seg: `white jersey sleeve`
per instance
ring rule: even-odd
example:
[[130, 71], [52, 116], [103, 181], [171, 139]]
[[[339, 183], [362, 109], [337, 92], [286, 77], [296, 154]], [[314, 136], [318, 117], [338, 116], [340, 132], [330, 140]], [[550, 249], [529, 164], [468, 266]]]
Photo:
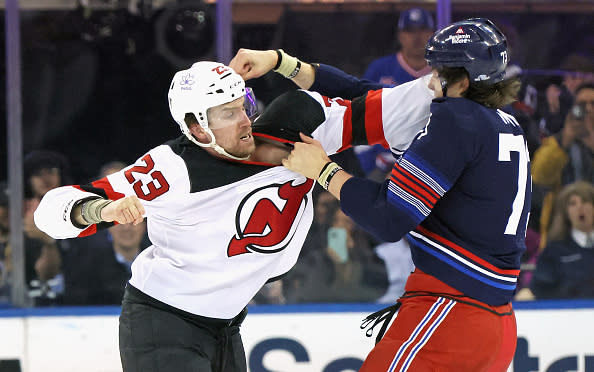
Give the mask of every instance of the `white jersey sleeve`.
[[177, 191], [182, 194], [189, 194], [190, 184], [184, 161], [172, 151], [168, 145], [162, 145], [153, 149], [141, 157], [133, 164], [115, 173], [86, 185], [63, 186], [50, 191], [43, 197], [34, 215], [36, 225], [44, 232], [56, 239], [63, 239], [89, 235], [97, 232], [97, 225], [92, 225], [85, 228], [80, 228], [72, 223], [71, 216], [72, 209], [78, 201], [88, 198], [100, 197], [112, 200], [117, 200], [126, 196], [136, 195], [145, 208], [146, 215], [157, 214], [163, 214], [169, 201], [175, 197]]
[[83, 233], [87, 228], [79, 228], [73, 224], [70, 217], [73, 208], [79, 200], [90, 198], [97, 198], [99, 195], [89, 192], [87, 192], [73, 186], [63, 186], [49, 191], [45, 195], [34, 213], [34, 220], [37, 227], [42, 231], [55, 239], [63, 239], [76, 237]]
[[408, 148], [418, 132], [422, 130], [428, 123], [430, 114], [430, 104], [435, 95], [428, 87], [430, 75], [423, 77], [396, 87], [367, 92], [364, 96], [356, 98], [351, 101], [340, 98], [329, 98], [314, 92], [306, 92], [320, 104], [324, 111], [325, 121], [313, 131], [313, 137], [320, 141], [325, 150], [330, 154], [339, 152], [353, 145], [367, 145], [380, 144], [398, 155]]

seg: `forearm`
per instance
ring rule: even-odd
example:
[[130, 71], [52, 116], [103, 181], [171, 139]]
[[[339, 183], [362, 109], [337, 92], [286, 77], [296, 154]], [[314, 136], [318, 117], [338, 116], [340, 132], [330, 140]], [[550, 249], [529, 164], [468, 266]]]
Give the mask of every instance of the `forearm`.
[[277, 50], [277, 61], [274, 71], [290, 79], [302, 89], [313, 90], [330, 97], [340, 97], [349, 99], [360, 96], [370, 90], [374, 90], [387, 87], [386, 85], [366, 80], [362, 80], [350, 75], [335, 67], [321, 64], [317, 68], [312, 64], [301, 61], [285, 53], [281, 50]]
[[314, 66], [308, 63], [302, 63], [301, 69], [298, 74], [291, 80], [302, 89], [308, 90], [314, 83], [315, 79], [316, 72]]
[[370, 90], [375, 90], [384, 88], [389, 86], [366, 80], [362, 80], [350, 75], [339, 69], [329, 65], [321, 64], [314, 71], [314, 78], [311, 85], [308, 89], [322, 94], [329, 97], [341, 97], [346, 99], [350, 99], [361, 96]]
[[42, 199], [34, 214], [35, 225], [42, 231], [55, 239], [73, 238], [79, 236], [89, 224], [87, 223], [81, 223], [77, 216], [80, 216], [80, 212], [72, 211], [80, 201], [99, 198], [100, 196], [94, 193], [86, 192], [71, 186], [64, 186], [49, 191]]
[[73, 208], [71, 214], [71, 219], [74, 224], [83, 227], [98, 223], [105, 222], [105, 220], [102, 216], [102, 212], [105, 207], [113, 201], [100, 198], [89, 198], [79, 201]]
[[341, 188], [341, 209], [361, 227], [383, 241], [398, 241], [407, 233], [415, 228], [421, 221], [410, 215], [405, 208], [395, 205], [387, 200], [387, 192], [388, 184], [386, 180], [384, 183], [378, 183], [367, 179], [356, 177], [352, 177], [343, 184]]
[[314, 82], [316, 72], [314, 66], [308, 63], [301, 61], [297, 58], [286, 53], [281, 49], [277, 49], [275, 52], [277, 57], [276, 64], [272, 70], [291, 80], [302, 89], [309, 89]]
[[86, 222], [82, 216], [81, 209], [82, 211], [82, 203], [79, 203], [72, 209], [71, 214], [71, 221], [72, 221], [74, 225], [81, 226], [87, 226], [90, 224]]
[[340, 196], [341, 190], [343, 186], [347, 181], [353, 177], [347, 171], [341, 170], [329, 181], [328, 191], [333, 195], [340, 201]]
[[397, 241], [409, 231], [413, 229], [421, 221], [415, 221], [403, 210], [389, 203], [386, 198], [386, 183], [382, 184], [370, 180], [354, 177], [341, 169], [332, 173], [332, 169], [336, 167], [335, 163], [331, 163], [323, 168], [317, 182], [341, 202], [341, 209], [359, 225], [382, 240], [387, 241]]

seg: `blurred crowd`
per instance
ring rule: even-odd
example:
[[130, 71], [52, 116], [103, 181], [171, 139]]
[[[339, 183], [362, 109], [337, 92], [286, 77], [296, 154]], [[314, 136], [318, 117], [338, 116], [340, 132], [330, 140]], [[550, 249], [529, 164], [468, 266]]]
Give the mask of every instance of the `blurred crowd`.
[[[523, 85], [519, 99], [505, 110], [517, 117], [525, 132], [531, 159], [533, 183], [533, 201], [516, 300], [594, 298], [594, 115], [594, 58], [581, 50], [566, 55], [553, 76], [539, 77], [538, 83], [515, 62], [513, 51], [514, 27], [502, 23], [501, 28], [509, 35], [512, 50], [508, 74], [522, 77]], [[55, 240], [37, 229], [33, 221], [33, 212], [47, 190], [63, 185], [84, 183], [89, 180], [71, 172], [72, 160], [55, 151], [33, 150], [24, 157], [25, 196], [23, 216], [26, 282], [29, 295], [35, 305], [118, 305], [130, 274], [130, 265], [138, 253], [150, 244], [145, 225], [117, 225], [86, 238]], [[382, 242], [364, 231], [340, 210], [338, 203], [330, 194], [316, 185], [314, 222], [296, 265], [287, 275], [266, 285], [253, 299], [252, 304], [368, 302], [392, 303], [403, 293], [405, 281], [414, 267], [406, 239], [396, 242]], [[397, 24], [398, 50], [370, 63], [364, 77], [393, 85], [412, 80], [431, 71], [424, 61], [424, 44], [435, 28], [432, 14], [421, 8], [402, 11]], [[334, 156], [335, 160], [351, 173], [377, 180], [387, 177], [398, 155], [380, 147], [359, 146]], [[0, 302], [9, 302], [12, 267], [8, 213], [10, 192], [5, 181], [0, 184]], [[97, 169], [95, 180], [127, 167], [124, 162], [112, 161]]]

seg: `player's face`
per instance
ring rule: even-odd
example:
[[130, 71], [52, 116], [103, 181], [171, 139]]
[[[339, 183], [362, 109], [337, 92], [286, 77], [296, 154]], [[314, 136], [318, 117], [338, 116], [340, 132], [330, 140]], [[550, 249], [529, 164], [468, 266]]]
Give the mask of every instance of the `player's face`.
[[119, 249], [126, 250], [138, 249], [142, 241], [146, 228], [145, 222], [143, 222], [137, 225], [129, 224], [119, 224], [112, 227], [109, 230], [112, 237], [114, 246], [117, 246]]
[[253, 153], [255, 149], [255, 144], [252, 135], [251, 122], [247, 115], [244, 108], [244, 96], [228, 103], [214, 107], [208, 110], [208, 118], [209, 126], [215, 136], [217, 144], [222, 147], [230, 154], [237, 157], [246, 157]]
[[433, 70], [431, 78], [428, 84], [428, 88], [434, 91], [434, 95], [436, 99], [437, 98], [443, 97], [443, 93], [441, 84], [441, 80], [439, 77], [437, 70]]
[[567, 210], [568, 217], [571, 223], [572, 227], [583, 232], [591, 232], [594, 228], [594, 206], [592, 202], [586, 201], [578, 195], [571, 195], [568, 201]]
[[423, 58], [425, 53], [425, 46], [430, 37], [433, 35], [433, 31], [429, 29], [412, 29], [408, 30], [400, 30], [398, 34], [398, 38], [401, 45], [401, 50], [404, 55], [408, 57], [417, 58]]
[[31, 184], [31, 186], [34, 196], [39, 197], [45, 195], [48, 191], [52, 189], [60, 186], [61, 180], [60, 170], [57, 168], [43, 168], [32, 174], [29, 181]]

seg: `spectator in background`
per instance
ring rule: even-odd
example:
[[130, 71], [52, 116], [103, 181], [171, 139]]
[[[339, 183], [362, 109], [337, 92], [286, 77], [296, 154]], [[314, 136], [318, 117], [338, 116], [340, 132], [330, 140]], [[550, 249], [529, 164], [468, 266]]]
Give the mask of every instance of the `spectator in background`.
[[26, 155], [24, 159], [24, 193], [25, 197], [23, 227], [25, 235], [25, 259], [26, 281], [29, 285], [31, 296], [35, 298], [35, 305], [44, 305], [57, 303], [63, 291], [63, 279], [61, 272], [62, 258], [66, 251], [68, 243], [62, 241], [58, 242], [37, 228], [33, 219], [33, 214], [41, 199], [49, 190], [72, 182], [70, 176], [69, 163], [63, 155], [56, 152], [37, 150]]
[[328, 192], [322, 189], [321, 191], [318, 191], [317, 196], [314, 192], [315, 203], [314, 204], [314, 218], [312, 226], [309, 231], [300, 255], [300, 257], [304, 256], [312, 252], [324, 249], [327, 245], [327, 233], [328, 229], [332, 223], [334, 215], [339, 206], [338, 201]]
[[[117, 225], [107, 229], [101, 230], [91, 236], [69, 240], [69, 249], [64, 261], [63, 268], [65, 285], [64, 304], [71, 305], [117, 305], [121, 303], [125, 285], [130, 278], [130, 266], [134, 259], [142, 249], [150, 244], [146, 231], [146, 224], [135, 225]], [[104, 178], [125, 168], [126, 164], [120, 161], [110, 161], [101, 166], [97, 179]]]
[[115, 173], [126, 167], [126, 165], [124, 162], [115, 160], [117, 161], [111, 161], [107, 163], [104, 164], [100, 169], [99, 173], [98, 178], [102, 178], [114, 173]]
[[[429, 11], [421, 8], [411, 8], [400, 13], [397, 26], [397, 38], [400, 48], [396, 53], [381, 57], [371, 62], [364, 73], [363, 78], [391, 86], [402, 84], [428, 74], [432, 72], [425, 59], [425, 45], [433, 33], [435, 28], [433, 17]], [[380, 181], [385, 173], [391, 169], [391, 165], [395, 159], [390, 150], [384, 148], [380, 145], [372, 146], [356, 146], [354, 150], [359, 160], [361, 167], [367, 178]], [[402, 154], [396, 153], [397, 157]]]
[[[336, 211], [339, 207], [338, 201], [328, 192], [320, 188], [316, 188], [313, 193], [314, 203], [314, 211], [313, 222], [306, 238], [295, 269], [291, 270], [282, 280], [282, 286], [285, 301], [291, 303], [302, 302], [302, 293], [308, 289], [304, 288], [309, 282], [306, 273], [309, 269], [308, 264], [302, 264], [303, 259], [309, 262], [317, 262], [319, 257], [323, 255], [323, 251], [327, 246], [327, 242], [328, 230], [332, 223]], [[263, 288], [262, 292], [269, 293], [268, 289]]]
[[284, 280], [279, 279], [265, 284], [260, 290], [254, 297], [250, 303], [250, 305], [273, 304], [282, 304], [286, 303], [283, 286]]
[[533, 181], [535, 188], [544, 188], [547, 192], [541, 203], [540, 218], [541, 248], [545, 246], [547, 242], [546, 233], [551, 219], [553, 203], [556, 194], [562, 186], [580, 180], [594, 182], [594, 84], [586, 83], [579, 86], [575, 91], [575, 104], [570, 112], [566, 114], [562, 130], [558, 133], [544, 139], [542, 145], [536, 150], [531, 163]]
[[[594, 298], [594, 234], [594, 187], [591, 182], [579, 181], [564, 187], [556, 201], [556, 208], [549, 235], [550, 241], [539, 257], [536, 269], [531, 282], [531, 291], [536, 298]], [[522, 297], [526, 299], [531, 298], [529, 292]]]
[[389, 286], [385, 293], [376, 301], [379, 303], [393, 303], [395, 298], [399, 298], [404, 294], [406, 281], [415, 268], [412, 258], [410, 247], [406, 238], [393, 242], [385, 242], [380, 244], [375, 247], [375, 254], [385, 262], [389, 282]]
[[131, 264], [142, 249], [143, 240], [146, 229], [146, 222], [137, 225], [129, 224], [115, 225], [108, 229], [108, 243], [103, 245], [93, 244], [75, 249], [78, 257], [71, 259], [72, 265], [65, 265], [64, 270], [65, 287], [64, 304], [71, 305], [120, 305], [126, 284], [131, 276]]
[[373, 302], [385, 293], [387, 286], [387, 275], [384, 263], [375, 255], [371, 247], [369, 235], [357, 227], [352, 219], [343, 213], [340, 209], [336, 209], [333, 216], [331, 225], [327, 232], [327, 245], [322, 249], [311, 252], [306, 256], [300, 259], [290, 274], [293, 284], [293, 291], [287, 294], [287, 302], [298, 303], [337, 302]]
[[594, 62], [591, 58], [577, 54], [571, 54], [563, 60], [560, 67], [564, 74], [560, 85], [555, 84], [551, 84], [544, 90], [544, 99], [538, 99], [539, 105], [537, 115], [541, 118], [540, 128], [545, 136], [556, 134], [562, 129], [567, 114], [573, 103], [577, 89], [581, 84], [594, 82]]
[[433, 33], [435, 27], [433, 18], [430, 12], [421, 8], [414, 8], [403, 11], [400, 15], [398, 21], [398, 29], [397, 38], [400, 45], [400, 49], [397, 53], [379, 58], [371, 62], [362, 78], [389, 85], [398, 85], [415, 79], [428, 74], [432, 72], [425, 59], [425, 45]]
[[9, 245], [10, 232], [9, 225], [9, 214], [8, 197], [6, 183], [0, 181], [0, 303], [7, 302], [9, 301], [9, 289], [8, 274], [11, 268], [11, 259]]

